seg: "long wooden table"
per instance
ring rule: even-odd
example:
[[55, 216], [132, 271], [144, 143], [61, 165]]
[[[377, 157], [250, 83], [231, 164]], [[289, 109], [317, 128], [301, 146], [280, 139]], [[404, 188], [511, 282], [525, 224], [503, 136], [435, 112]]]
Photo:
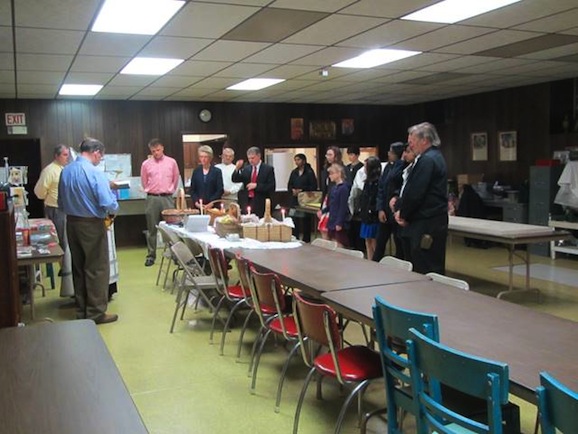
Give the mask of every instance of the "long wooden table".
[[393, 305], [412, 310], [437, 314], [439, 319], [441, 342], [464, 352], [508, 363], [510, 371], [510, 388], [512, 393], [527, 401], [535, 403], [534, 389], [539, 385], [539, 372], [548, 371], [574, 390], [578, 390], [578, 346], [575, 341], [578, 334], [578, 323], [469, 291], [462, 290], [432, 281], [412, 282], [324, 293], [320, 296], [339, 313], [373, 327], [372, 306], [377, 294]]
[[148, 432], [93, 321], [87, 319], [53, 324], [48, 323], [0, 330], [0, 431], [8, 433], [78, 434], [125, 433], [135, 434]]
[[299, 288], [311, 296], [315, 296], [321, 293], [377, 285], [389, 285], [395, 283], [430, 280], [430, 278], [421, 274], [407, 271], [337, 252], [307, 244], [295, 249], [275, 250], [228, 249], [232, 253], [238, 253], [255, 264], [258, 268], [278, 274], [285, 284]]
[[[566, 231], [558, 231], [547, 226], [541, 226], [507, 222], [500, 222], [489, 220], [463, 217], [449, 216], [448, 232], [454, 235], [499, 243], [505, 245], [508, 250], [509, 278], [508, 290], [498, 293], [497, 298], [516, 292], [529, 291], [536, 292], [539, 296], [539, 290], [535, 288], [530, 288], [530, 252], [527, 248], [524, 256], [516, 255], [516, 247], [524, 245], [569, 239], [572, 235]], [[515, 289], [513, 285], [513, 276], [514, 256], [521, 258], [524, 262], [526, 267], [525, 280], [525, 289]]]

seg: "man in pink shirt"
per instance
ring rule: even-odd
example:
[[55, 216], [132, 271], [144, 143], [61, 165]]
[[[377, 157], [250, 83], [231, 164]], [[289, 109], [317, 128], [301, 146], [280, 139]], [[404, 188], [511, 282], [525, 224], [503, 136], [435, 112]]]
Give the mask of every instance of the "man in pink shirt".
[[173, 196], [178, 186], [180, 174], [176, 160], [168, 156], [164, 155], [164, 146], [160, 139], [152, 139], [148, 145], [151, 155], [148, 159], [143, 162], [141, 168], [141, 183], [144, 190], [147, 194], [145, 212], [148, 232], [147, 245], [148, 250], [145, 262], [145, 266], [152, 266], [156, 258], [157, 236], [157, 226], [161, 220], [161, 212], [166, 209], [175, 208]]

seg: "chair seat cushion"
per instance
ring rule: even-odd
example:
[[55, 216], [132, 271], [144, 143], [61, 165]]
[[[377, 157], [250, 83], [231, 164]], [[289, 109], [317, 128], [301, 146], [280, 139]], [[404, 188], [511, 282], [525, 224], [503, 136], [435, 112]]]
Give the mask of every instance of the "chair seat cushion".
[[272, 320], [269, 324], [270, 329], [275, 332], [281, 334], [283, 333], [281, 321], [283, 321], [287, 334], [291, 337], [298, 337], [298, 332], [295, 319], [292, 315], [290, 316], [285, 316], [281, 318], [278, 317]]
[[230, 298], [237, 299], [242, 299], [251, 295], [250, 294], [249, 292], [245, 292], [242, 286], [240, 285], [234, 285], [232, 286], [228, 286], [227, 288], [227, 292]]
[[[342, 378], [346, 381], [363, 381], [367, 379], [377, 378], [383, 376], [381, 363], [379, 354], [364, 346], [358, 345], [344, 348], [336, 353], [341, 371]], [[327, 353], [317, 357], [314, 362], [316, 368], [322, 375], [336, 377], [336, 371], [331, 354]]]

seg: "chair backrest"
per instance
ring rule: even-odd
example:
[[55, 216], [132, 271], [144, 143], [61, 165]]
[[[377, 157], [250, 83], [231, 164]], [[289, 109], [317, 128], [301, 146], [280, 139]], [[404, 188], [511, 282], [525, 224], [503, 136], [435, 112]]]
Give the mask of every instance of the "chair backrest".
[[336, 354], [342, 347], [341, 335], [339, 329], [339, 323], [337, 314], [331, 307], [326, 304], [305, 299], [299, 290], [293, 292], [293, 308], [300, 342], [300, 346], [304, 362], [309, 367], [313, 366], [314, 353], [311, 349], [313, 344], [315, 343], [330, 351], [336, 371], [337, 380], [342, 384], [344, 383]]
[[316, 239], [312, 241], [311, 245], [324, 248], [331, 250], [335, 250], [338, 246], [337, 242], [320, 238], [316, 238]]
[[185, 272], [182, 278], [182, 284], [184, 284], [187, 277], [195, 284], [195, 277], [205, 276], [204, 271], [198, 262], [195, 257], [184, 243], [180, 241], [170, 246], [172, 253], [179, 264], [179, 265]]
[[362, 251], [356, 250], [348, 249], [337, 247], [335, 250], [335, 251], [340, 253], [349, 255], [354, 257], [363, 259], [364, 258], [364, 254]]
[[410, 336], [409, 331], [413, 327], [422, 331], [435, 340], [439, 340], [439, 329], [437, 316], [432, 314], [411, 311], [394, 306], [386, 302], [382, 297], [377, 296], [373, 308], [373, 314], [377, 338], [384, 372], [388, 411], [388, 432], [399, 432], [400, 423], [398, 419], [399, 415], [398, 409], [400, 408], [412, 414], [417, 416], [417, 404], [413, 399], [410, 386], [411, 380], [408, 370], [410, 364], [408, 359], [404, 356], [405, 350], [405, 343]]
[[460, 279], [453, 278], [440, 274], [434, 272], [430, 272], [425, 274], [433, 279], [432, 280], [452, 286], [458, 288], [465, 290], [470, 290], [469, 284], [465, 281]]
[[158, 225], [157, 228], [161, 235], [161, 237], [164, 243], [170, 246], [180, 241], [179, 237], [175, 234], [172, 230], [164, 228], [162, 225]]
[[[414, 399], [418, 405], [418, 434], [425, 434], [435, 431], [439, 433], [471, 432], [478, 433], [499, 434], [503, 433], [502, 406], [508, 402], [509, 384], [509, 370], [505, 363], [484, 359], [455, 350], [431, 339], [412, 328], [410, 332], [410, 338], [407, 342]], [[488, 424], [477, 421], [451, 410], [443, 405], [439, 384], [450, 387], [473, 397], [485, 400], [487, 405]]]
[[409, 261], [404, 260], [397, 258], [393, 256], [384, 256], [379, 262], [380, 264], [392, 266], [405, 270], [410, 271], [414, 270], [413, 269], [413, 264]]
[[[274, 273], [260, 273], [251, 265], [250, 272], [253, 290], [251, 293], [254, 306], [263, 326], [267, 328], [268, 322], [266, 316], [274, 315], [280, 318], [289, 314], [287, 302], [279, 276]], [[283, 335], [287, 340], [291, 339], [285, 327], [285, 321], [280, 321]]]
[[237, 255], [235, 259], [236, 264], [239, 276], [239, 281], [245, 295], [246, 300], [252, 308], [251, 294], [255, 290], [251, 288], [252, 283], [250, 275], [250, 269], [251, 263], [246, 259], [242, 257]]
[[228, 286], [229, 282], [228, 269], [226, 259], [222, 250], [218, 248], [213, 247], [209, 247], [208, 250], [209, 261], [213, 274], [217, 280], [219, 286], [221, 285]]
[[571, 390], [546, 372], [540, 373], [540, 381], [541, 385], [536, 389], [538, 400], [538, 407], [541, 427], [543, 434], [555, 434], [557, 428], [561, 433], [573, 433], [578, 432], [578, 393]]
[[202, 246], [195, 240], [187, 236], [184, 235], [180, 237], [181, 241], [184, 242], [195, 257], [199, 257], [205, 254], [204, 253]]

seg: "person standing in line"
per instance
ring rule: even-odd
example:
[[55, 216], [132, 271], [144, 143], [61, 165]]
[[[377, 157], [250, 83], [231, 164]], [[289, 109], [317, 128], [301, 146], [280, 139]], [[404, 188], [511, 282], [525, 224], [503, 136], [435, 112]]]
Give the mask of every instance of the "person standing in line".
[[401, 259], [402, 249], [396, 233], [397, 229], [397, 224], [393, 216], [389, 203], [394, 194], [398, 193], [401, 186], [401, 173], [406, 164], [401, 157], [406, 146], [400, 142], [395, 142], [390, 145], [388, 153], [388, 161], [384, 169], [380, 178], [378, 187], [377, 206], [379, 223], [377, 235], [375, 252], [372, 259], [377, 262], [381, 260], [385, 253], [388, 241], [393, 233], [396, 249], [395, 256]]
[[349, 247], [349, 241], [348, 232], [350, 216], [348, 202], [350, 186], [347, 182], [347, 176], [344, 166], [340, 164], [334, 163], [328, 168], [328, 175], [331, 181], [334, 185], [330, 192], [328, 202], [328, 207], [329, 217], [327, 222], [327, 226], [329, 239], [337, 242], [340, 247]]
[[92, 319], [98, 324], [115, 322], [119, 315], [106, 313], [108, 305], [108, 294], [110, 267], [108, 249], [107, 230], [104, 219], [110, 214], [115, 214], [118, 209], [118, 203], [103, 172], [95, 168], [104, 157], [105, 148], [101, 141], [88, 137], [80, 144], [80, 154], [75, 161], [66, 166], [62, 172], [58, 188], [58, 205], [67, 216], [67, 237], [71, 254], [77, 319]]
[[210, 146], [204, 145], [199, 147], [198, 152], [200, 165], [195, 168], [192, 175], [189, 193], [195, 207], [200, 208], [206, 208], [208, 203], [212, 202], [221, 198], [223, 194], [223, 177], [220, 169], [211, 164], [213, 157], [213, 151]]
[[295, 227], [292, 234], [298, 239], [302, 233], [303, 236], [302, 241], [309, 243], [311, 240], [311, 215], [299, 211], [295, 211], [295, 207], [299, 205], [298, 200], [298, 196], [300, 192], [307, 192], [317, 190], [317, 179], [313, 170], [308, 162], [305, 154], [295, 154], [294, 161], [297, 167], [291, 172], [288, 182], [288, 190], [291, 194], [291, 207], [294, 211]]
[[220, 169], [222, 174], [224, 191], [222, 199], [234, 202], [238, 202], [238, 193], [243, 187], [243, 183], [236, 183], [232, 181], [232, 175], [236, 168], [235, 164], [233, 164], [235, 153], [234, 149], [227, 147], [223, 147], [221, 158], [221, 163], [215, 165], [215, 167]]
[[147, 254], [145, 262], [145, 266], [149, 267], [153, 265], [156, 258], [157, 236], [157, 226], [161, 220], [161, 215], [162, 211], [175, 207], [173, 196], [179, 184], [180, 173], [176, 160], [164, 154], [164, 146], [160, 139], [155, 138], [149, 142], [148, 147], [152, 156], [143, 162], [141, 166], [141, 183], [144, 191], [147, 195], [145, 209], [145, 213], [148, 233], [147, 244]]
[[329, 176], [329, 167], [334, 164], [338, 164], [343, 166], [342, 159], [342, 155], [340, 149], [336, 146], [329, 146], [326, 151], [325, 158], [325, 162], [320, 175], [320, 186], [322, 193], [320, 209], [317, 213], [318, 221], [319, 219], [318, 229], [323, 239], [329, 239], [328, 236], [327, 224], [329, 216], [329, 209], [328, 204], [329, 194], [334, 185]]
[[346, 167], [347, 178], [347, 182], [352, 185], [356, 175], [358, 171], [364, 167], [364, 163], [359, 160], [360, 150], [359, 146], [351, 146], [347, 148], [347, 152], [349, 163]]
[[[350, 193], [350, 197], [354, 205], [353, 208], [349, 228], [349, 236], [350, 244], [353, 249], [364, 251], [366, 247], [366, 244], [360, 236], [361, 221], [358, 213], [359, 209], [359, 201], [357, 200], [360, 196], [355, 197], [351, 197], [351, 190]], [[347, 152], [349, 163], [346, 167], [347, 181], [351, 189], [352, 188], [359, 172], [363, 170], [364, 164], [359, 160], [360, 150], [359, 146], [355, 145], [347, 148]]]
[[408, 130], [408, 146], [416, 155], [416, 159], [404, 185], [401, 190], [394, 216], [397, 222], [401, 226], [400, 235], [402, 241], [404, 253], [412, 263], [414, 271], [424, 274], [430, 272], [445, 274], [445, 261], [448, 224], [447, 171], [445, 160], [439, 149], [441, 142], [434, 126], [429, 121], [412, 126]]
[[232, 178], [232, 182], [240, 182], [244, 185], [247, 195], [247, 205], [251, 208], [251, 212], [262, 218], [265, 211], [265, 202], [267, 198], [270, 198], [275, 191], [276, 185], [274, 170], [273, 166], [263, 163], [261, 159], [261, 150], [257, 147], [252, 147], [247, 150], [247, 157], [249, 164], [244, 166], [244, 160], [238, 160], [236, 164], [236, 169], [233, 173]]
[[66, 231], [66, 215], [58, 206], [58, 187], [62, 170], [68, 163], [70, 153], [68, 147], [63, 144], [59, 144], [54, 149], [54, 160], [43, 169], [37, 182], [34, 188], [34, 193], [39, 199], [44, 201], [44, 205], [45, 217], [49, 219], [54, 223], [62, 250], [66, 251], [67, 246]]
[[374, 254], [376, 243], [376, 239], [378, 228], [378, 218], [377, 201], [378, 187], [381, 171], [381, 162], [379, 158], [374, 156], [369, 156], [365, 161], [365, 166], [363, 170], [366, 172], [366, 178], [360, 198], [359, 215], [361, 221], [359, 238], [364, 239], [368, 259], [372, 260]]

